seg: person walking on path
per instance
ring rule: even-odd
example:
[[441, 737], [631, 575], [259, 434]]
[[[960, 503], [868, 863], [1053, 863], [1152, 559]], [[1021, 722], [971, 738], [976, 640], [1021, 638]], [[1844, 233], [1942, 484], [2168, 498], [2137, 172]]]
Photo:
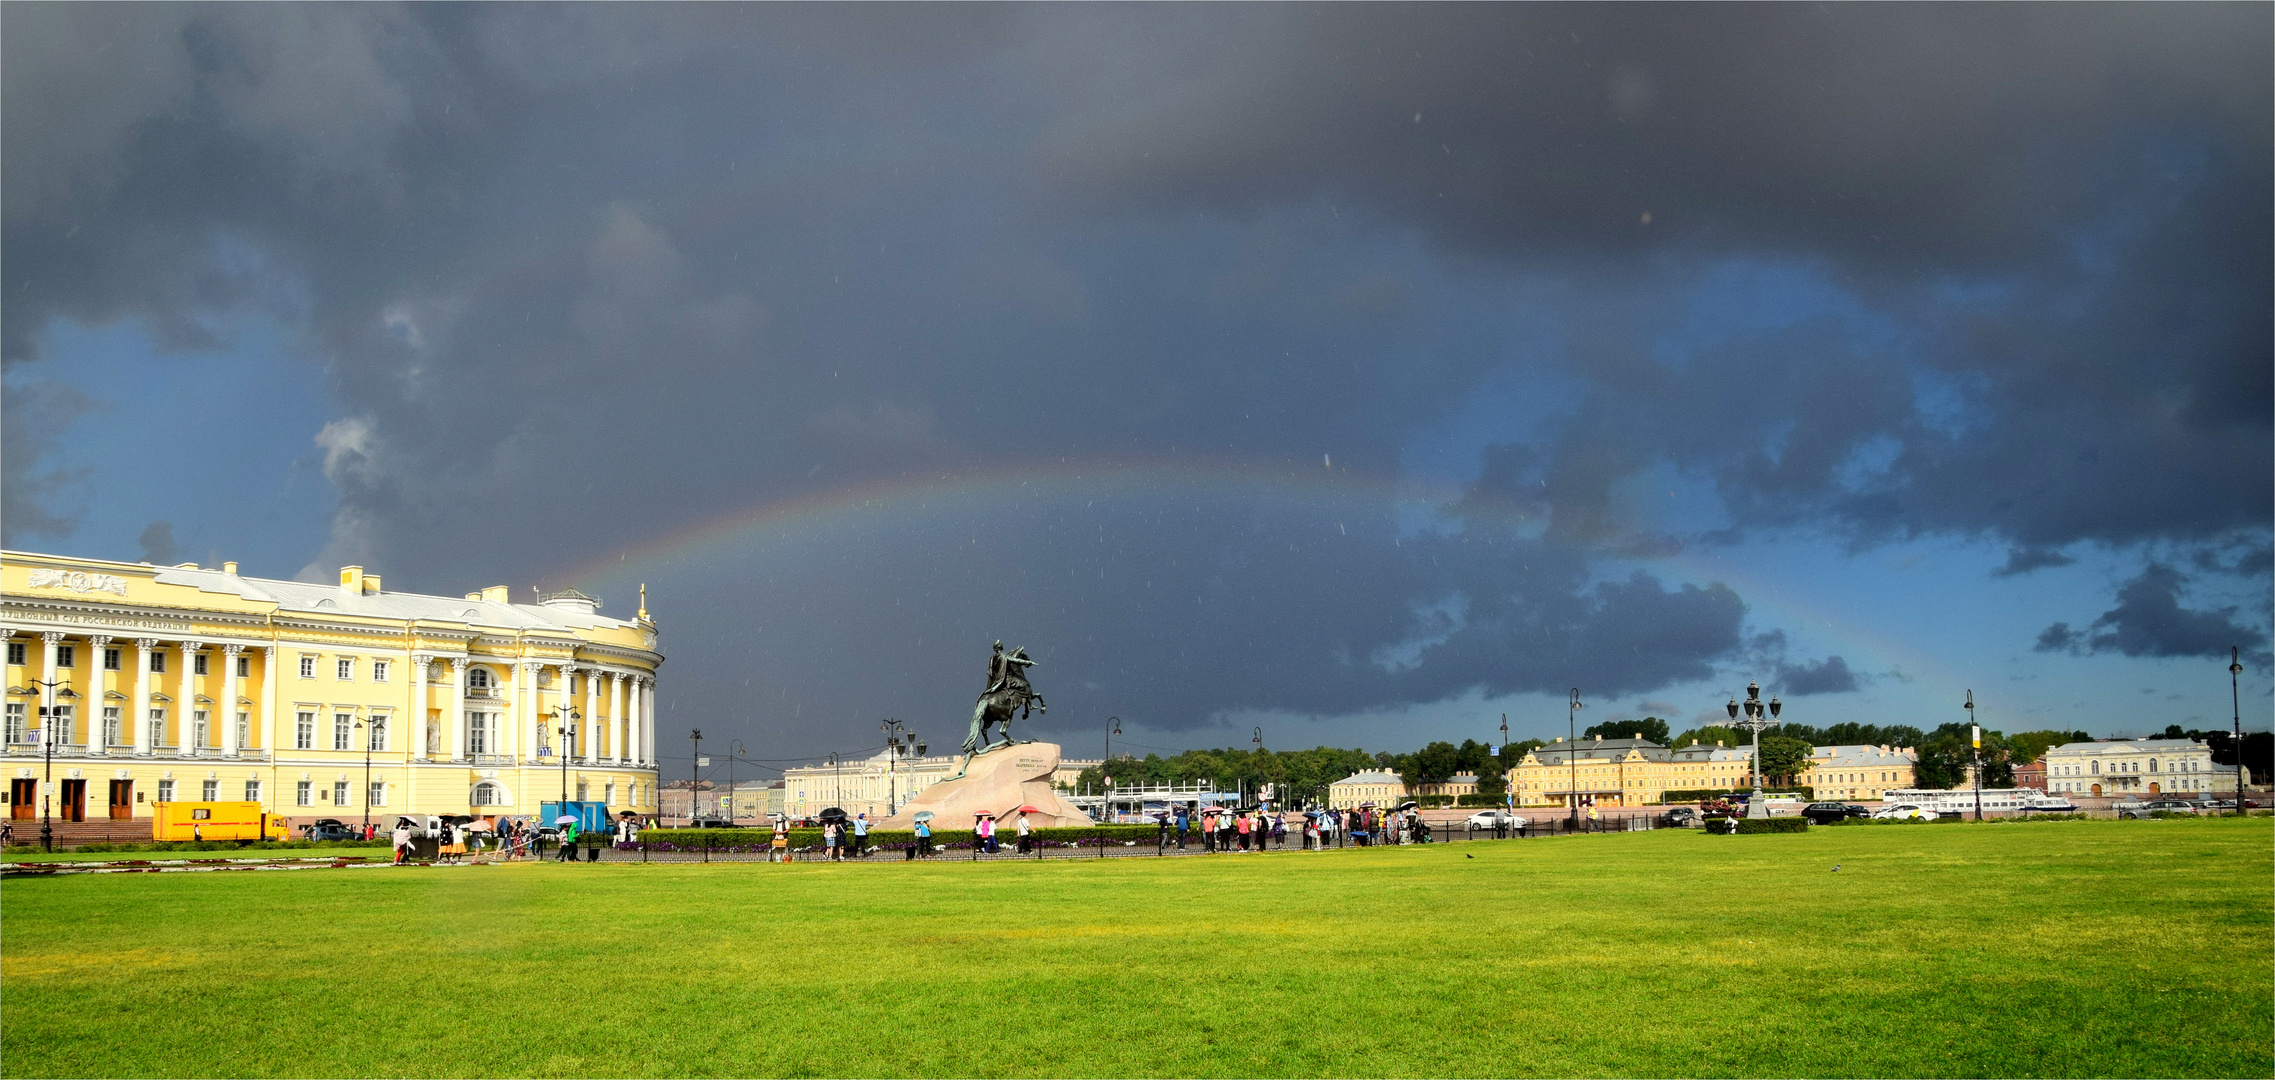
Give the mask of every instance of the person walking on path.
[[1171, 828], [1171, 821], [1170, 816], [1166, 811], [1157, 816], [1157, 851], [1165, 851], [1169, 844]]
[[918, 858], [928, 857], [931, 853], [931, 831], [928, 821], [918, 821], [913, 825]]
[[411, 843], [411, 833], [407, 820], [399, 818], [391, 835], [394, 865], [400, 865], [405, 862]]
[[1185, 849], [1186, 843], [1186, 838], [1190, 822], [1187, 806], [1180, 805], [1175, 810], [1176, 847], [1181, 851]]
[[855, 858], [863, 858], [867, 853], [867, 840], [871, 824], [867, 821], [865, 812], [856, 817], [852, 825], [853, 839], [853, 853]]
[[1018, 853], [1023, 855], [1032, 853], [1034, 849], [1034, 843], [1032, 835], [1033, 830], [1027, 814], [1023, 810], [1016, 819], [1017, 847]]
[[1254, 828], [1252, 820], [1253, 814], [1243, 813], [1236, 817], [1235, 822], [1236, 841], [1239, 850], [1244, 853], [1251, 850], [1251, 842]]
[[554, 861], [574, 861], [576, 840], [578, 833], [577, 826], [573, 821], [562, 825], [558, 831], [558, 850]]

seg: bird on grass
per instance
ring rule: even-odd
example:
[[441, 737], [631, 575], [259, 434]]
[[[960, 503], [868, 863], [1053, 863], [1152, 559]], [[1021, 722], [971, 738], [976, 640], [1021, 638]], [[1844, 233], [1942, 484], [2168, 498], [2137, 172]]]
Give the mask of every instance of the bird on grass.
[[1841, 867], [1838, 863], [1832, 868], [1832, 872], [1840, 872]]
[[1474, 859], [1474, 855], [1469, 853], [1465, 853], [1465, 858], [1470, 859]]

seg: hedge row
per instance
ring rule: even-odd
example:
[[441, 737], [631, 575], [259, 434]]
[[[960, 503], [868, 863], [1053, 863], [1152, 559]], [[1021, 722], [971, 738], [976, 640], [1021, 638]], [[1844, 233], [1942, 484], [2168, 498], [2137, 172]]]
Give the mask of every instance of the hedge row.
[[1805, 817], [1786, 817], [1784, 818], [1750, 818], [1736, 819], [1735, 833], [1740, 835], [1772, 833], [1795, 833], [1807, 831], [1810, 823]]
[[[311, 841], [307, 840], [242, 842], [223, 840], [151, 842], [94, 842], [81, 844], [69, 849], [84, 853], [202, 851], [252, 851], [321, 849], [325, 850], [348, 849], [389, 849], [390, 841], [382, 839], [373, 841]], [[20, 841], [15, 847], [24, 847]]]
[[[1739, 789], [1681, 789], [1664, 791], [1661, 797], [1663, 803], [1677, 803], [1700, 802], [1750, 795], [1751, 788]], [[1793, 786], [1765, 792], [1766, 796], [1797, 794], [1805, 801], [1817, 801], [1812, 786]]]
[[[643, 830], [640, 841], [667, 850], [766, 848], [771, 846], [774, 834], [770, 829], [658, 829]], [[1098, 826], [1034, 829], [1035, 840], [1051, 846], [1113, 842], [1153, 841], [1159, 831], [1156, 825], [1102, 825]], [[914, 845], [915, 835], [909, 830], [874, 830], [867, 835], [867, 846], [886, 849], [901, 849]], [[938, 848], [969, 847], [976, 837], [971, 829], [935, 829], [931, 841]], [[794, 828], [789, 830], [788, 843], [791, 848], [818, 848], [824, 841], [820, 828]], [[1016, 840], [1016, 827], [1006, 826], [998, 829], [997, 840], [1008, 845]]]

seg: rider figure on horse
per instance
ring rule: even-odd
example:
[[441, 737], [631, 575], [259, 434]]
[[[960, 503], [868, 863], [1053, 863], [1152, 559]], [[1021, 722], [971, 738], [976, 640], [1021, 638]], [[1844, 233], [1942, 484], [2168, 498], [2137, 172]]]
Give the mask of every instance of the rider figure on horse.
[[994, 644], [989, 666], [987, 687], [977, 700], [968, 736], [963, 745], [967, 758], [994, 745], [988, 737], [989, 728], [997, 724], [1003, 725], [1004, 745], [1010, 745], [1009, 724], [1015, 711], [1024, 715], [1029, 711], [1048, 711], [1043, 699], [1033, 691], [1025, 670], [1037, 663], [1027, 656], [1023, 647], [1005, 652], [999, 639]]

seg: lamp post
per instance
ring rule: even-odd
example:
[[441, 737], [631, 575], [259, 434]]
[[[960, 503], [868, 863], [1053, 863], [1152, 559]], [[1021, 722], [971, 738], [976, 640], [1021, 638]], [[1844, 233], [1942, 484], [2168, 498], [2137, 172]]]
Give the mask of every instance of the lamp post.
[[745, 751], [742, 741], [738, 739], [730, 742], [730, 782], [726, 790], [725, 817], [731, 828], [737, 824], [738, 816], [737, 806], [739, 790], [735, 782], [735, 762]]
[[2240, 698], [2239, 681], [2242, 668], [2239, 649], [2231, 645], [2231, 699], [2234, 712], [2233, 746], [2237, 777], [2235, 793], [2235, 812], [2238, 817], [2246, 817], [2245, 796], [2245, 771], [2242, 734], [2240, 724]]
[[353, 729], [364, 735], [362, 740], [366, 744], [364, 768], [363, 816], [363, 825], [367, 835], [370, 826], [369, 815], [371, 789], [370, 778], [372, 763], [373, 742], [379, 729], [380, 722], [377, 718], [373, 718], [367, 731], [365, 720], [359, 719], [354, 722]]
[[561, 765], [561, 787], [560, 802], [564, 804], [568, 802], [567, 776], [569, 759], [573, 754], [576, 725], [572, 722], [581, 718], [577, 711], [566, 705], [558, 705], [551, 711], [557, 725], [556, 733], [563, 737], [564, 744], [559, 750]]
[[1976, 722], [1975, 705], [1969, 688], [1963, 708], [1967, 711], [1970, 720], [1971, 748], [1971, 757], [1976, 821], [1982, 821], [1981, 782], [1981, 728]]
[[913, 757], [921, 756], [926, 748], [906, 725], [894, 718], [886, 718], [881, 724], [881, 728], [888, 736], [888, 801], [887, 818], [897, 813], [897, 759], [905, 753]]
[[1568, 766], [1568, 783], [1567, 800], [1569, 812], [1568, 831], [1576, 829], [1578, 820], [1577, 809], [1578, 801], [1576, 763], [1576, 711], [1584, 706], [1578, 688], [1571, 688], [1568, 715], [1568, 740], [1566, 746], [1566, 754]]
[[[46, 704], [37, 707], [40, 723], [44, 762], [43, 778], [41, 787], [42, 809], [41, 843], [43, 852], [53, 852], [51, 803], [52, 799], [52, 761], [54, 741], [53, 722], [61, 710]], [[61, 680], [29, 680], [32, 684], [43, 688], [42, 701], [52, 701], [56, 687], [64, 685]], [[2238, 745], [2240, 761], [2240, 739]]]
[[839, 756], [835, 753], [831, 753], [827, 759], [833, 770], [833, 806], [842, 809], [842, 773]]
[[1749, 681], [1748, 698], [1742, 703], [1732, 699], [1727, 706], [1728, 713], [1737, 728], [1750, 731], [1753, 735], [1753, 748], [1750, 769], [1752, 780], [1752, 792], [1746, 816], [1750, 818], [1767, 818], [1769, 814], [1763, 794], [1760, 731], [1782, 722], [1777, 719], [1782, 707], [1775, 695], [1766, 704], [1760, 700], [1758, 683]]
[[693, 826], [697, 818], [699, 799], [700, 742], [702, 735], [699, 729], [691, 729], [691, 777], [689, 791], [689, 825]]

